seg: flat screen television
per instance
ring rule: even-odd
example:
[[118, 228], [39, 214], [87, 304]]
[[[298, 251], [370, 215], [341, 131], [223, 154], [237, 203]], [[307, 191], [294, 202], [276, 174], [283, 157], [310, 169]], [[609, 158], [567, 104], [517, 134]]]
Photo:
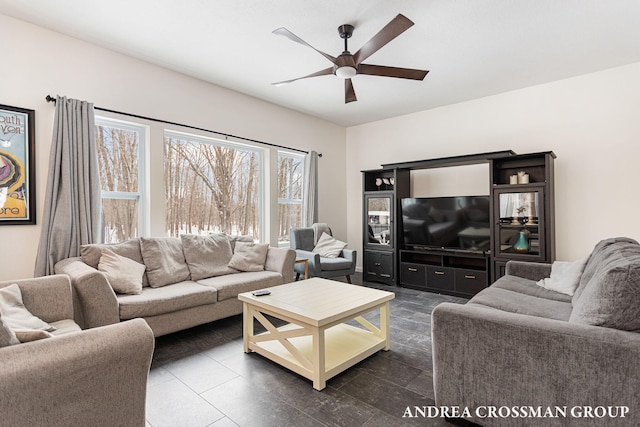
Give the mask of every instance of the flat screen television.
[[401, 209], [404, 246], [411, 249], [452, 249], [483, 252], [490, 250], [490, 203], [489, 196], [458, 196], [454, 197], [408, 198], [401, 199]]

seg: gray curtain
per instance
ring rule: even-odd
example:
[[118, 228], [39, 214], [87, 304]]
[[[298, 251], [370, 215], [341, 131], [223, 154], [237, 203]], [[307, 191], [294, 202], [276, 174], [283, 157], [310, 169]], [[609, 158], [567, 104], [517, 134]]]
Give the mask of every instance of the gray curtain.
[[304, 182], [303, 207], [303, 226], [310, 227], [318, 221], [318, 153], [314, 151], [310, 151], [305, 157]]
[[100, 180], [95, 139], [95, 120], [93, 104], [64, 97], [57, 97], [47, 187], [45, 196], [44, 215], [34, 274], [35, 277], [52, 274], [55, 263], [68, 257], [79, 256], [81, 244], [100, 242], [101, 197], [100, 192]]

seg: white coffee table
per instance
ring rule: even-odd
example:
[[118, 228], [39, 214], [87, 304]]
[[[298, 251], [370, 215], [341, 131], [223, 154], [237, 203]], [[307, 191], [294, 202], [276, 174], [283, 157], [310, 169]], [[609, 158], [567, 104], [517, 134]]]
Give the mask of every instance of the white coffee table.
[[[255, 352], [313, 381], [313, 387], [318, 390], [325, 388], [327, 380], [380, 350], [390, 350], [389, 329], [389, 302], [395, 295], [390, 292], [319, 278], [306, 280], [269, 288], [270, 295], [256, 297], [250, 292], [238, 294], [238, 299], [243, 302], [243, 339], [245, 352]], [[361, 316], [373, 310], [379, 310], [380, 328], [374, 325]], [[264, 314], [289, 322], [287, 325], [277, 328], [266, 318]], [[254, 319], [258, 320], [268, 331], [254, 336]], [[344, 324], [354, 318], [362, 327]]]

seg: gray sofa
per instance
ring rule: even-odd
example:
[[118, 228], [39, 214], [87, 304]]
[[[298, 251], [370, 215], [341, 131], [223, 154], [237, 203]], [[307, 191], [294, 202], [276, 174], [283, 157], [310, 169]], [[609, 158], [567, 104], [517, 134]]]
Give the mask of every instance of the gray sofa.
[[[551, 265], [509, 261], [505, 275], [464, 305], [445, 303], [437, 306], [432, 313], [434, 388], [436, 405], [468, 408], [469, 412], [465, 418], [485, 426], [574, 426], [595, 425], [640, 426], [640, 370], [637, 365], [640, 358], [640, 247], [634, 239], [616, 238], [600, 241], [589, 257], [574, 295], [570, 296], [540, 287], [535, 282], [550, 275]], [[535, 414], [536, 408], [550, 408], [557, 417], [537, 418], [523, 418], [521, 414]], [[503, 416], [487, 416], [489, 407], [502, 408]], [[566, 416], [555, 408], [566, 408]]]
[[73, 321], [72, 291], [68, 276], [54, 275], [40, 278], [0, 282], [0, 288], [17, 283], [20, 289], [25, 307], [33, 314], [56, 328], [51, 338], [0, 347], [0, 425], [17, 427], [36, 426], [144, 426], [147, 379], [154, 346], [152, 330], [140, 319], [83, 331]]
[[[242, 272], [226, 267], [232, 252], [220, 254], [220, 247], [214, 247], [215, 242], [206, 241], [207, 236], [181, 236], [181, 238], [139, 238], [112, 245], [86, 245], [82, 247], [81, 256], [60, 261], [55, 266], [56, 273], [69, 275], [75, 292], [76, 319], [83, 328], [92, 328], [135, 318], [144, 318], [156, 336], [160, 336], [230, 316], [242, 313], [242, 304], [237, 298], [238, 293], [246, 292], [287, 283], [293, 279], [294, 251], [287, 248], [268, 248], [263, 270]], [[141, 293], [136, 295], [119, 294], [115, 292], [106, 276], [97, 269], [101, 252], [105, 247], [120, 255], [146, 265]], [[234, 239], [230, 239], [231, 251], [235, 245]], [[209, 278], [207, 272], [215, 275]], [[218, 239], [217, 244], [225, 243]]]

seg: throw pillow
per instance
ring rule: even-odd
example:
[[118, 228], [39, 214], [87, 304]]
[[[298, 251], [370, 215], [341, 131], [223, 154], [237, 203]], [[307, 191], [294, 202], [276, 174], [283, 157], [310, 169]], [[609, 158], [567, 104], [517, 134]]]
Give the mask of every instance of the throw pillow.
[[14, 332], [5, 322], [2, 318], [2, 313], [0, 313], [0, 348], [5, 347], [11, 345], [19, 344], [20, 342], [16, 336]]
[[541, 280], [535, 283], [544, 288], [568, 295], [572, 296], [578, 286], [589, 256], [587, 256], [573, 262], [561, 261], [557, 261], [553, 262], [551, 269], [550, 277]]
[[[141, 252], [140, 238], [135, 238], [120, 243], [112, 244], [91, 244], [81, 245], [80, 254], [81, 252], [81, 258], [84, 263], [96, 269], [102, 256], [102, 249], [109, 249], [118, 255], [131, 259], [141, 264], [145, 264]], [[143, 287], [148, 287], [149, 285], [146, 271], [143, 275]]]
[[180, 238], [182, 242], [184, 254], [191, 276], [191, 280], [196, 280], [233, 273], [237, 272], [227, 266], [232, 257], [232, 250], [229, 238], [224, 234], [211, 234], [206, 236], [196, 235], [181, 235]]
[[317, 243], [312, 252], [320, 255], [321, 257], [334, 258], [338, 257], [342, 251], [347, 245], [347, 243], [338, 240], [326, 233], [323, 233]]
[[229, 263], [229, 267], [238, 270], [247, 272], [254, 271], [263, 271], [266, 260], [269, 244], [260, 244], [237, 241], [235, 247], [235, 251]]
[[232, 252], [235, 251], [235, 246], [236, 242], [254, 242], [254, 240], [252, 236], [246, 235], [227, 235], [228, 238], [230, 243]]
[[147, 276], [151, 287], [156, 288], [190, 279], [190, 273], [184, 257], [181, 240], [178, 238], [167, 237], [159, 238], [147, 238], [141, 237], [140, 241], [142, 256], [147, 269]]
[[41, 330], [28, 330], [14, 330], [16, 336], [20, 343], [24, 343], [52, 337], [54, 336], [49, 332]]
[[8, 327], [14, 330], [19, 329], [36, 329], [48, 331], [52, 331], [56, 329], [54, 326], [50, 325], [31, 313], [24, 305], [20, 288], [17, 284], [13, 284], [0, 289], [0, 313], [2, 313], [3, 319]]
[[104, 273], [114, 291], [120, 294], [140, 294], [142, 291], [142, 281], [143, 275], [146, 269], [145, 265], [139, 263], [131, 259], [117, 254], [111, 250], [104, 248], [98, 266], [98, 270]]

